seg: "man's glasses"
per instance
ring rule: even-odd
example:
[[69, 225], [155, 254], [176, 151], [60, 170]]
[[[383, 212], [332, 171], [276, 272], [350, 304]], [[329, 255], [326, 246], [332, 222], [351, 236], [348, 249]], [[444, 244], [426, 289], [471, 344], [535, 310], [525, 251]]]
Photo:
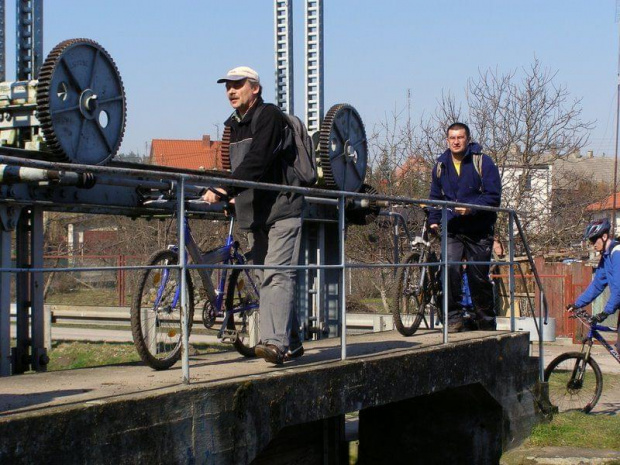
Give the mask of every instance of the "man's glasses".
[[590, 244], [594, 245], [598, 240], [600, 237], [601, 236], [594, 238], [590, 238], [589, 240]]

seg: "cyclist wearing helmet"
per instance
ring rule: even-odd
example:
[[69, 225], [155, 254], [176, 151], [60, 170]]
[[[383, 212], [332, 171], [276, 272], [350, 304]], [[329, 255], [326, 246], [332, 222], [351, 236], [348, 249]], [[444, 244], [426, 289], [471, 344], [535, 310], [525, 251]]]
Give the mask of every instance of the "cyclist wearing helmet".
[[[592, 221], [587, 225], [584, 235], [584, 240], [590, 241], [594, 248], [601, 256], [594, 278], [585, 291], [581, 294], [573, 305], [569, 305], [568, 308], [580, 308], [589, 304], [604, 291], [605, 287], [609, 286], [610, 296], [602, 312], [591, 317], [591, 322], [599, 323], [603, 321], [620, 307], [620, 243], [612, 238], [610, 221], [606, 219]], [[620, 334], [616, 346], [620, 351]]]

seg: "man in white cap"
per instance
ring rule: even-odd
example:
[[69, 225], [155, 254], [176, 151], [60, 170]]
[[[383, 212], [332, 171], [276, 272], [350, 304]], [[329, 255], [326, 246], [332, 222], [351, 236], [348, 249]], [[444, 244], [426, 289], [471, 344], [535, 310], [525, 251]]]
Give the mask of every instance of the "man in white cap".
[[[225, 83], [227, 96], [234, 111], [224, 124], [230, 128], [230, 156], [233, 179], [287, 185], [294, 185], [294, 173], [290, 164], [285, 161], [281, 148], [286, 124], [285, 116], [277, 106], [264, 103], [261, 96], [262, 90], [258, 73], [250, 67], [242, 66], [231, 70], [217, 83]], [[292, 192], [236, 188], [228, 188], [219, 192], [235, 197], [238, 224], [241, 229], [247, 230], [253, 262], [258, 265], [297, 265], [301, 232], [301, 214], [304, 202], [302, 195]], [[280, 364], [287, 360], [303, 355], [303, 348], [299, 335], [299, 326], [295, 303], [295, 289], [296, 271], [291, 269], [265, 269], [262, 273], [262, 282], [260, 290], [260, 323], [261, 343], [256, 346], [256, 354], [271, 363]], [[208, 191], [202, 199], [211, 203], [219, 201], [221, 197], [212, 191]]]

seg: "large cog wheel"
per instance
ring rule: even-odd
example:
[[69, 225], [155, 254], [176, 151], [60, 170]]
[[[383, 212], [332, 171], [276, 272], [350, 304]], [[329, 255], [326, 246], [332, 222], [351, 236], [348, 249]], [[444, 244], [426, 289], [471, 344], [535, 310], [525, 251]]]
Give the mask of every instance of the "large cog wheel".
[[364, 182], [367, 167], [368, 151], [366, 135], [364, 125], [357, 111], [349, 104], [337, 104], [330, 108], [321, 125], [319, 140], [319, 147], [321, 166], [326, 187], [336, 188], [343, 191], [356, 192], [361, 188]]
[[126, 119], [126, 102], [123, 84], [117, 68], [109, 54], [97, 43], [89, 39], [70, 39], [60, 43], [49, 53], [40, 71], [37, 90], [37, 114], [49, 151], [53, 153], [56, 161], [70, 162], [93, 165], [103, 165], [110, 161], [118, 151], [124, 134]]
[[225, 126], [223, 133], [221, 144], [221, 150], [220, 154], [221, 160], [221, 166], [223, 170], [228, 171], [232, 171], [232, 168], [230, 158], [230, 148], [231, 130], [229, 126]]

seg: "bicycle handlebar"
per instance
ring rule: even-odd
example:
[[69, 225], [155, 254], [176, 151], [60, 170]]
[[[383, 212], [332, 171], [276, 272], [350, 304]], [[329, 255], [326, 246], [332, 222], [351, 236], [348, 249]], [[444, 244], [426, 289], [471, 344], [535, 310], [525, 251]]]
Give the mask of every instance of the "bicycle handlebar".
[[568, 310], [567, 311], [572, 314], [568, 317], [578, 319], [588, 326], [590, 325], [590, 315], [586, 312], [584, 308], [574, 308], [574, 307]]

